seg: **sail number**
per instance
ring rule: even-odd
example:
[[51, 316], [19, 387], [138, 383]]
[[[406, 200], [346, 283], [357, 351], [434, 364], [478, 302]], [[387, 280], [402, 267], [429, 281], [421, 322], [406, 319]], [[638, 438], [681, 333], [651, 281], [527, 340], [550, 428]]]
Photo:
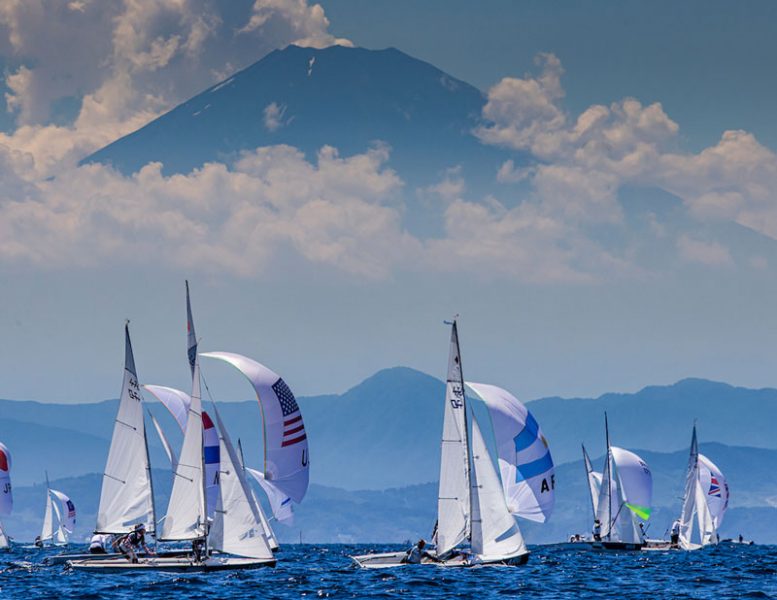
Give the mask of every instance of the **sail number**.
[[139, 386], [137, 380], [133, 378], [130, 378], [129, 383], [128, 392], [128, 396], [132, 399], [136, 401], [141, 402], [141, 397], [139, 391]]
[[457, 409], [461, 409], [464, 405], [464, 397], [463, 390], [460, 386], [452, 385], [451, 388], [451, 396], [450, 401], [452, 408]]
[[4, 486], [2, 490], [3, 493], [6, 494], [10, 494], [11, 492], [11, 483], [9, 482], [7, 482]]

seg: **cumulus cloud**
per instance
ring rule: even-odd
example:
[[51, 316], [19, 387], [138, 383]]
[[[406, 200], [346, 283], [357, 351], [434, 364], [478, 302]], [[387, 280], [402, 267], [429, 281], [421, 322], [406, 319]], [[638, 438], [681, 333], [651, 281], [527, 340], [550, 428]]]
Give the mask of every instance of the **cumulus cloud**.
[[[777, 154], [759, 143], [752, 134], [742, 131], [725, 131], [718, 143], [697, 153], [679, 152], [679, 126], [665, 112], [659, 102], [646, 105], [631, 97], [606, 105], [592, 105], [574, 120], [560, 105], [564, 95], [559, 79], [563, 71], [557, 58], [551, 55], [539, 55], [539, 75], [504, 79], [489, 90], [488, 100], [483, 109], [483, 124], [473, 132], [485, 143], [528, 154], [533, 160], [528, 167], [516, 168], [512, 160], [505, 162], [497, 173], [497, 181], [507, 183], [528, 180], [545, 211], [567, 222], [571, 219], [586, 223], [617, 223], [623, 218], [617, 191], [625, 184], [657, 187], [676, 195], [683, 200], [690, 214], [699, 219], [728, 219], [777, 239]], [[727, 264], [731, 258], [724, 247], [682, 237], [676, 246], [684, 259], [707, 264]]]
[[[37, 169], [42, 176], [49, 175], [46, 167], [94, 150], [117, 137], [130, 132], [191, 95], [255, 61], [272, 50], [292, 43], [318, 47], [351, 42], [334, 38], [328, 31], [329, 23], [321, 6], [302, 0], [238, 0], [227, 3], [214, 0], [8, 0], [0, 4], [0, 46], [17, 66], [6, 75], [6, 106], [17, 117], [19, 136], [6, 134], [0, 142], [31, 154], [36, 161], [42, 155]], [[64, 103], [77, 108], [67, 119], [58, 108]], [[61, 152], [58, 160], [47, 161], [54, 147]]]
[[0, 198], [0, 260], [43, 268], [88, 267], [114, 260], [182, 267], [193, 267], [245, 277], [259, 275], [278, 252], [286, 248], [310, 261], [369, 278], [386, 277], [397, 263], [411, 262], [421, 246], [402, 229], [400, 208], [394, 202], [403, 182], [385, 165], [388, 155], [383, 147], [350, 157], [340, 157], [334, 148], [324, 147], [312, 164], [296, 149], [277, 145], [245, 154], [232, 165], [209, 163], [187, 175], [163, 176], [160, 163], [151, 163], [130, 177], [101, 165], [87, 165], [17, 191], [18, 196]]
[[681, 235], [677, 241], [677, 247], [681, 258], [686, 261], [695, 263], [699, 263], [710, 266], [732, 266], [734, 262], [729, 250], [721, 244], [716, 242], [709, 242], [693, 238], [687, 235]]

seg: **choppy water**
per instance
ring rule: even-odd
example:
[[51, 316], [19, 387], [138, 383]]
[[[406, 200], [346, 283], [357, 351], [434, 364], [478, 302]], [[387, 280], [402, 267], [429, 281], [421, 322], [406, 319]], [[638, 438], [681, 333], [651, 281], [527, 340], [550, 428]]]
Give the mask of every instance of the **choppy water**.
[[610, 554], [564, 550], [552, 547], [534, 547], [529, 563], [520, 567], [492, 567], [457, 569], [423, 565], [380, 571], [361, 570], [351, 566], [348, 554], [401, 549], [395, 546], [311, 545], [286, 545], [278, 555], [278, 566], [273, 569], [205, 575], [142, 574], [124, 575], [100, 575], [71, 572], [60, 566], [41, 566], [42, 557], [58, 551], [19, 549], [0, 555], [0, 598], [33, 600], [55, 598], [90, 599], [113, 598], [152, 599], [156, 600], [205, 598], [213, 599], [263, 598], [272, 599], [305, 598], [476, 598], [480, 600], [510, 597], [573, 598], [777, 598], [777, 546], [725, 546], [694, 552], [653, 552]]

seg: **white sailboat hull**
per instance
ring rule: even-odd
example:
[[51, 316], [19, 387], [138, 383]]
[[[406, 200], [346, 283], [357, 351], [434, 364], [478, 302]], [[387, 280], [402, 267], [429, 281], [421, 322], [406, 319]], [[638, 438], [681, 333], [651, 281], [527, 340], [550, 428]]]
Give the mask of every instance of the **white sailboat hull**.
[[132, 563], [123, 557], [107, 559], [90, 559], [79, 561], [68, 561], [67, 566], [72, 569], [85, 572], [100, 573], [118, 573], [152, 571], [189, 573], [194, 572], [206, 572], [228, 570], [240, 570], [255, 569], [265, 567], [273, 567], [277, 564], [275, 559], [261, 559], [221, 556], [213, 556], [201, 562], [197, 562], [189, 557], [151, 557], [144, 559], [140, 559], [138, 563]]
[[[459, 554], [445, 561], [437, 561], [427, 557], [422, 559], [421, 565], [433, 565], [441, 567], [465, 567], [488, 566], [517, 566], [527, 564], [529, 551], [512, 556], [496, 557], [480, 557], [476, 555]], [[403, 562], [407, 555], [407, 552], [393, 552], [350, 556], [355, 564], [361, 568], [370, 569], [379, 569], [409, 566], [409, 563]]]

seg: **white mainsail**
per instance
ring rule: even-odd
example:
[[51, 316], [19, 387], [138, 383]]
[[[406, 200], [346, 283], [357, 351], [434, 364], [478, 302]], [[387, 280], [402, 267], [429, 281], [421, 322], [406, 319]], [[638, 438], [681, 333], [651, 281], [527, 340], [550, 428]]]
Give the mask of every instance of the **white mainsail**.
[[500, 481], [492, 463], [491, 458], [474, 414], [472, 414], [472, 517], [471, 551], [481, 560], [498, 560], [516, 556], [527, 552], [526, 544], [513, 516], [508, 509]]
[[172, 491], [160, 539], [165, 540], [191, 540], [205, 537], [207, 533], [204, 472], [203, 427], [199, 367], [196, 359], [192, 384], [192, 391], [181, 454], [176, 468]]
[[592, 508], [594, 519], [596, 517], [599, 499], [599, 493], [602, 483], [602, 473], [594, 471], [589, 457], [583, 444], [582, 448], [584, 463], [589, 489]]
[[103, 478], [95, 532], [116, 534], [129, 532], [136, 523], [145, 523], [148, 532], [153, 533], [155, 529], [154, 507], [151, 476], [144, 422], [142, 400], [135, 367], [128, 327], [125, 324], [125, 361], [123, 385], [109, 453]]
[[693, 430], [680, 524], [679, 543], [682, 548], [690, 550], [717, 543], [717, 530], [728, 503], [728, 486], [720, 470], [699, 452], [695, 425]]
[[555, 481], [554, 466], [548, 444], [535, 418], [521, 402], [506, 390], [493, 385], [467, 382], [468, 386], [482, 399], [489, 411], [496, 441], [499, 468], [505, 497], [509, 510], [513, 515], [538, 522], [544, 522], [551, 516], [555, 499]]
[[216, 409], [215, 416], [218, 424], [221, 452], [221, 467], [219, 493], [219, 498], [211, 530], [210, 544], [219, 551], [246, 557], [261, 559], [273, 557], [270, 543], [266, 536], [261, 511], [245, 478], [244, 472], [227, 432]]
[[225, 352], [200, 353], [200, 356], [224, 361], [236, 368], [250, 381], [254, 388], [260, 405], [263, 418], [263, 433], [265, 448], [265, 478], [295, 502], [301, 502], [307, 490], [309, 481], [309, 454], [308, 443], [301, 412], [292, 391], [278, 374], [261, 364], [247, 357], [237, 354]]
[[441, 444], [441, 457], [438, 499], [438, 519], [436, 537], [437, 554], [441, 557], [471, 536], [471, 500], [470, 459], [464, 386], [456, 320], [452, 323], [445, 401], [443, 430]]
[[[47, 488], [47, 500], [40, 540], [42, 542], [50, 541], [57, 545], [63, 545], [68, 543], [68, 534], [72, 532], [72, 528], [66, 529], [63, 517], [64, 512], [69, 507], [57, 505], [61, 500], [58, 495], [56, 502], [51, 498], [55, 490]], [[75, 524], [74, 509], [72, 523]]]

